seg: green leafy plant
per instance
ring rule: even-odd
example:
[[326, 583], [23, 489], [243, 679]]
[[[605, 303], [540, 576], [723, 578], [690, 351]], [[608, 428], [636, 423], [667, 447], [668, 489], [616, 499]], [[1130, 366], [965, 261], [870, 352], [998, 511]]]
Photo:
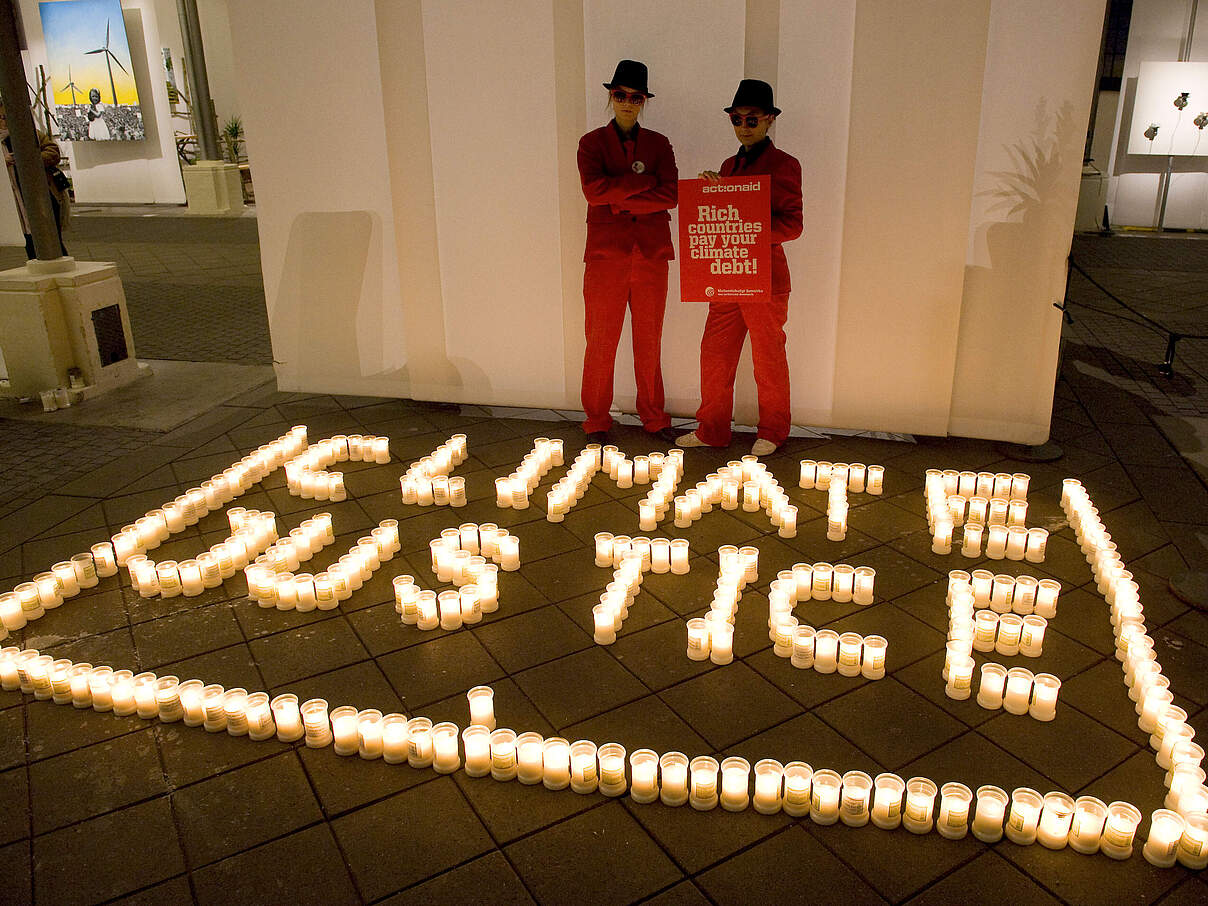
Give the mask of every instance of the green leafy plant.
[[231, 163], [238, 163], [245, 135], [241, 119], [238, 115], [231, 115], [223, 126], [223, 134], [227, 144], [227, 148]]

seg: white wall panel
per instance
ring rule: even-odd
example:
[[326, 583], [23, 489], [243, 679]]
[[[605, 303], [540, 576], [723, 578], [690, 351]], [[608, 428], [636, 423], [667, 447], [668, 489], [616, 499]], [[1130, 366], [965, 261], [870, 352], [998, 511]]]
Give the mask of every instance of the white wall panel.
[[431, 0], [423, 5], [436, 218], [447, 343], [450, 359], [474, 361], [481, 372], [469, 385], [483, 402], [563, 404], [562, 301], [558, 206], [557, 139], [554, 105], [554, 39], [551, 0], [513, 0], [505, 4], [486, 0], [452, 3]]

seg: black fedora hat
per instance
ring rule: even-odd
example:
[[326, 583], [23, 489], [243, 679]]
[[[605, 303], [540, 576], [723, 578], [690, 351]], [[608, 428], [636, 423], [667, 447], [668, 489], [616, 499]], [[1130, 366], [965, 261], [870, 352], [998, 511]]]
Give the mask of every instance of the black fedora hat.
[[725, 108], [725, 112], [729, 113], [738, 107], [753, 107], [761, 109], [774, 115], [779, 115], [781, 111], [773, 104], [773, 90], [771, 85], [761, 80], [751, 79], [742, 79], [730, 107]]
[[655, 97], [648, 90], [648, 73], [647, 66], [643, 63], [631, 60], [621, 60], [617, 65], [611, 81], [603, 83], [604, 87], [611, 89], [617, 86], [624, 86], [639, 91], [649, 97]]

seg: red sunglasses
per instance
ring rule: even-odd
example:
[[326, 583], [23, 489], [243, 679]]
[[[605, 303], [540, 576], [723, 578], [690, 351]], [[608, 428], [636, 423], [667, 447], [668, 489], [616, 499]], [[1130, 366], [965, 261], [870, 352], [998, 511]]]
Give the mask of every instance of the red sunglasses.
[[646, 99], [646, 95], [640, 92], [628, 93], [622, 90], [617, 89], [610, 91], [611, 98], [618, 103], [624, 103], [628, 102], [638, 106], [644, 105]]

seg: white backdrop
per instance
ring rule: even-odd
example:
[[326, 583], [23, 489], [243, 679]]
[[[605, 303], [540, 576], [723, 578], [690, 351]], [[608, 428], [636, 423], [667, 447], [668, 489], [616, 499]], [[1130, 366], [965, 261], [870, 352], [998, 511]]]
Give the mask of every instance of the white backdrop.
[[[383, 394], [486, 404], [577, 408], [582, 348], [582, 257], [585, 210], [573, 159], [579, 135], [607, 121], [601, 84], [622, 56], [648, 62], [655, 99], [644, 115], [648, 125], [672, 139], [682, 177], [716, 165], [737, 147], [721, 112], [743, 75], [771, 80], [783, 111], [774, 140], [804, 163], [805, 235], [786, 247], [793, 276], [789, 345], [794, 420], [799, 424], [934, 433], [950, 430], [1029, 443], [1047, 438], [1058, 323], [1029, 314], [1051, 304], [1052, 286], [1017, 279], [1025, 262], [1063, 256], [1074, 214], [1076, 170], [1040, 186], [1047, 227], [1017, 235], [1011, 256], [994, 265], [994, 287], [1013, 287], [1006, 323], [990, 295], [969, 290], [963, 258], [971, 234], [1009, 216], [985, 212], [973, 191], [994, 193], [1008, 176], [988, 168], [1019, 124], [1019, 113], [1044, 100], [1086, 123], [1096, 59], [1102, 2], [1077, 0], [1075, 15], [1013, 22], [1007, 44], [992, 36], [1010, 18], [1010, 0], [923, 0], [906, 8], [892, 0], [732, 0], [651, 4], [625, 0], [350, 0], [336, 17], [318, 0], [249, 0], [229, 10], [259, 198], [258, 217], [279, 382], [286, 389]], [[697, 404], [702, 307], [679, 304], [673, 279], [662, 355], [670, 410], [691, 416]], [[969, 344], [1010, 372], [1019, 394], [1004, 398], [990, 369], [972, 369], [953, 395], [960, 350]], [[634, 394], [626, 336], [618, 359], [617, 404], [630, 408]], [[987, 72], [1044, 74], [1017, 80], [1012, 104], [993, 101], [1002, 87]], [[750, 417], [754, 393], [746, 365], [739, 389], [738, 418]], [[300, 86], [291, 110], [273, 86], [284, 71]], [[1076, 127], [1055, 139], [1066, 156], [1081, 153]], [[1042, 49], [1057, 46], [1063, 65], [1041, 68]], [[983, 319], [997, 319], [986, 348]]]

